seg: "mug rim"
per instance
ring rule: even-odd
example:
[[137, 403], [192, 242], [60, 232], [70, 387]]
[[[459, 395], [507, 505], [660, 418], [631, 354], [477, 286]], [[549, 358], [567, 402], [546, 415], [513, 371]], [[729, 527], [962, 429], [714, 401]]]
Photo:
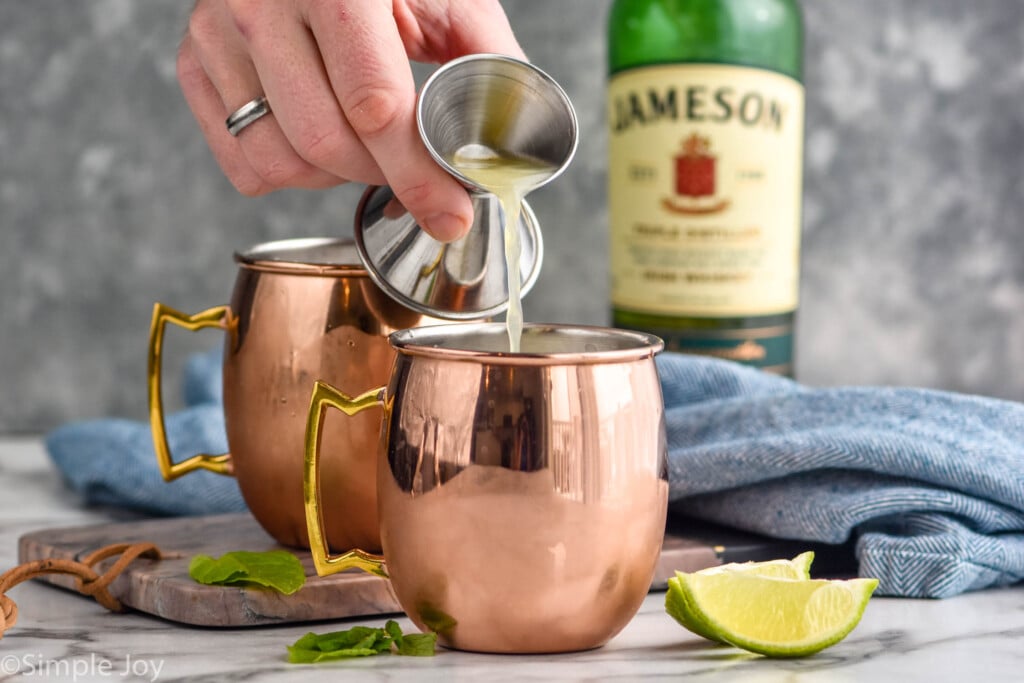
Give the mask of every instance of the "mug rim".
[[455, 323], [417, 327], [394, 332], [389, 337], [389, 343], [400, 354], [408, 356], [422, 356], [442, 360], [471, 361], [489, 365], [524, 365], [543, 366], [618, 363], [652, 358], [665, 349], [662, 338], [644, 332], [599, 326], [570, 324], [526, 323], [523, 328], [524, 332], [551, 332], [600, 339], [612, 339], [623, 344], [623, 347], [577, 351], [525, 352], [492, 351], [439, 345], [441, 340], [484, 334], [505, 334], [505, 324], [500, 322], [479, 322], [475, 323]]
[[[342, 275], [355, 277], [369, 275], [359, 253], [354, 239], [341, 237], [303, 237], [266, 241], [234, 253], [234, 260], [242, 267], [264, 272], [299, 275]], [[333, 262], [326, 260], [320, 262], [290, 258], [287, 254], [308, 249], [321, 249], [333, 247], [347, 248], [351, 250], [351, 260]]]

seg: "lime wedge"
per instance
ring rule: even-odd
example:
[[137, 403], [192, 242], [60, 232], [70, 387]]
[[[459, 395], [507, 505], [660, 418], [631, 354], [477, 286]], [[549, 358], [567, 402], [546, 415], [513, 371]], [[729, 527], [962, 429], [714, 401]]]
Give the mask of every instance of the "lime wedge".
[[[794, 579], [809, 579], [811, 564], [814, 558], [814, 553], [809, 551], [801, 554], [790, 560], [782, 559], [760, 562], [730, 563], [701, 570], [695, 573], [702, 575], [712, 575], [721, 573], [734, 572], [760, 576]], [[725, 642], [716, 635], [713, 629], [703, 622], [687, 603], [679, 584], [682, 573], [676, 571], [676, 577], [669, 579], [666, 597], [666, 610], [673, 618], [690, 631], [707, 639], [719, 642]]]
[[838, 581], [782, 578], [756, 575], [748, 572], [719, 572], [707, 574], [680, 574], [676, 583], [690, 615], [715, 635], [717, 639], [756, 653], [772, 657], [796, 657], [810, 655], [838, 642], [848, 635], [859, 622], [869, 599], [878, 583], [877, 579], [858, 579]]

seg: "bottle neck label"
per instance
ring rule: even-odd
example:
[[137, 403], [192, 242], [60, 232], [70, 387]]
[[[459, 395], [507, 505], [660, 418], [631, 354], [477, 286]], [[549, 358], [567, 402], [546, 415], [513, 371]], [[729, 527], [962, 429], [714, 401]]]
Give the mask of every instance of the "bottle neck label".
[[723, 317], [755, 316], [791, 312], [798, 306], [798, 288], [804, 108], [803, 86], [796, 80], [776, 72], [728, 65], [676, 64], [636, 68], [617, 73], [610, 79], [608, 94], [609, 150], [609, 213], [611, 241], [612, 302], [616, 308], [660, 315]]

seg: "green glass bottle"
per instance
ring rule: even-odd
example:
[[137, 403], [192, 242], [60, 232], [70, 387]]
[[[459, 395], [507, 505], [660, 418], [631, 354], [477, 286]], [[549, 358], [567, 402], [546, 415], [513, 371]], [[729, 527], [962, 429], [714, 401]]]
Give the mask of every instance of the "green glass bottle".
[[667, 349], [727, 358], [792, 376], [794, 320], [798, 302], [804, 108], [802, 77], [803, 25], [797, 0], [614, 0], [610, 13], [608, 31], [609, 216], [613, 325], [652, 332], [665, 339]]

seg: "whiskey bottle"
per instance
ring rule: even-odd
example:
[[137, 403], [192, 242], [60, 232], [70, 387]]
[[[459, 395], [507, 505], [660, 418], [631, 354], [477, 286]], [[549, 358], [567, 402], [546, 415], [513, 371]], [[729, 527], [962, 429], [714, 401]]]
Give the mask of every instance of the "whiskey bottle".
[[802, 77], [803, 26], [797, 0], [614, 0], [608, 22], [609, 217], [612, 324], [659, 334], [669, 350], [718, 356], [792, 376], [794, 319], [798, 304], [804, 108]]

